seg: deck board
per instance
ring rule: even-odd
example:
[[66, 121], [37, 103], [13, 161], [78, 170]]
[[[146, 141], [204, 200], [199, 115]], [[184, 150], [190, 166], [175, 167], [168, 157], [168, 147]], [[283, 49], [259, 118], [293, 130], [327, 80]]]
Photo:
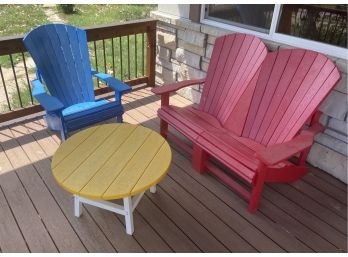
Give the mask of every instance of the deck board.
[[[266, 186], [260, 209], [253, 214], [248, 214], [246, 202], [215, 178], [208, 174], [200, 175], [191, 169], [190, 158], [175, 145], [171, 143], [173, 154], [173, 164], [166, 178], [160, 183], [156, 194], [146, 193], [134, 214], [135, 232], [132, 237], [125, 234], [123, 217], [91, 206], [84, 206], [82, 218], [76, 218], [73, 214], [73, 199], [71, 195], [60, 188], [51, 174], [50, 165], [52, 156], [60, 144], [59, 134], [47, 130], [42, 117], [0, 128], [0, 216], [0, 252], [186, 252], [347, 252], [347, 186], [331, 176], [312, 167], [309, 174], [301, 180], [291, 184], [275, 184]], [[156, 114], [161, 100], [146, 88], [125, 95], [123, 99], [125, 110], [124, 121], [133, 124], [141, 124], [157, 131], [159, 130], [159, 120]], [[171, 104], [185, 106], [193, 103], [177, 95], [172, 95]]]

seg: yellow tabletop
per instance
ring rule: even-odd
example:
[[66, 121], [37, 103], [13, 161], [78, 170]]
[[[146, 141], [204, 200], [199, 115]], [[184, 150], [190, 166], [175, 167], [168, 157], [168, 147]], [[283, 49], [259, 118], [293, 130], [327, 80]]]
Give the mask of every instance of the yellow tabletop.
[[60, 186], [69, 192], [80, 196], [94, 199], [113, 200], [135, 195], [145, 191], [156, 184], [164, 177], [168, 170], [171, 162], [172, 157], [170, 147], [164, 138], [156, 132], [139, 125], [123, 124], [105, 124], [86, 129], [72, 136], [63, 143], [54, 155], [51, 166], [53, 175]]

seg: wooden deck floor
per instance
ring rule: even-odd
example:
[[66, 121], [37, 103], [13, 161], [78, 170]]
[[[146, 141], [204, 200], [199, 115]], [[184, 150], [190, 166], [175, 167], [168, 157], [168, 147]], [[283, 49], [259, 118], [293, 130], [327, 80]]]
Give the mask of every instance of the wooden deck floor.
[[[266, 187], [260, 209], [252, 215], [247, 212], [247, 203], [209, 174], [200, 175], [193, 171], [190, 165], [190, 158], [173, 145], [173, 163], [169, 174], [160, 184], [156, 194], [146, 193], [135, 212], [135, 232], [133, 236], [125, 234], [123, 217], [89, 206], [84, 206], [84, 213], [79, 219], [73, 216], [73, 198], [56, 184], [50, 172], [50, 164], [52, 156], [60, 143], [59, 137], [47, 130], [42, 119], [38, 118], [0, 128], [0, 252], [347, 252], [347, 186], [325, 173], [312, 168], [310, 174], [294, 184], [273, 184]], [[143, 125], [158, 131], [159, 123], [156, 113], [160, 100], [147, 89], [141, 89], [125, 96], [124, 105], [127, 111], [123, 118], [126, 122]], [[183, 106], [189, 104], [188, 100], [175, 95], [172, 100], [176, 105]]]

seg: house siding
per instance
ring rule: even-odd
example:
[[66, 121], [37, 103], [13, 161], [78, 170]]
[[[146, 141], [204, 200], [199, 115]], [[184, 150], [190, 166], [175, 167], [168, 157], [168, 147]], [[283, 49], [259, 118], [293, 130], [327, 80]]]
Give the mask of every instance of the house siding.
[[[156, 85], [162, 85], [168, 83], [190, 79], [204, 78], [208, 67], [214, 43], [217, 37], [236, 32], [194, 22], [187, 19], [171, 15], [158, 11], [151, 12], [152, 17], [159, 20], [157, 27], [157, 47], [156, 70]], [[348, 139], [347, 134], [347, 114], [348, 110], [347, 95], [347, 60], [341, 59], [334, 57], [328, 56], [331, 60], [335, 62], [342, 74], [342, 79], [339, 83], [321, 105], [320, 109], [323, 113], [320, 121], [325, 127], [325, 131], [317, 136], [308, 158], [308, 162], [314, 166], [324, 170], [347, 184], [347, 145]], [[197, 86], [193, 86], [179, 90], [179, 94], [192, 101], [198, 103], [200, 99], [202, 87]], [[268, 40], [263, 40], [270, 51], [274, 51], [285, 48], [293, 48], [292, 46], [281, 44]]]

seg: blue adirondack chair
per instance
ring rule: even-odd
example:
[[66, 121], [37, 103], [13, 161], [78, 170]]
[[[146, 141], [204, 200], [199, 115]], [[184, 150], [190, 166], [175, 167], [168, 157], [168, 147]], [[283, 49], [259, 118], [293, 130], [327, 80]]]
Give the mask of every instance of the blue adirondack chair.
[[[37, 79], [31, 81], [33, 88], [33, 95], [46, 111], [46, 118], [51, 121], [53, 117], [58, 117], [59, 128], [63, 141], [67, 136], [72, 131], [116, 116], [117, 122], [122, 122], [122, 117], [124, 110], [121, 101], [122, 94], [131, 90], [129, 86], [122, 82], [107, 74], [97, 72], [91, 68], [88, 50], [86, 32], [83, 30], [72, 26], [61, 24], [46, 24], [38, 27], [29, 32], [23, 39], [24, 44], [31, 55], [37, 67]], [[95, 99], [92, 76], [97, 77], [114, 90], [115, 94], [115, 101], [109, 101], [105, 99], [97, 100]], [[49, 92], [46, 92], [44, 85], [46, 86]]]

